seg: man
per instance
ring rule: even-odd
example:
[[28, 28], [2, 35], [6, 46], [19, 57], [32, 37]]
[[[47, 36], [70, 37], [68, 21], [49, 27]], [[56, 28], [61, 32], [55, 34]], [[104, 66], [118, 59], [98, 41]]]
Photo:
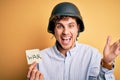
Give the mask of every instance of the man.
[[78, 9], [74, 4], [67, 2], [63, 2], [55, 6], [52, 12], [50, 19], [49, 18], [48, 32], [53, 34], [56, 39], [56, 42], [54, 46], [40, 51], [41, 56], [42, 54], [42, 59], [40, 63], [39, 64], [39, 71], [36, 67], [37, 63], [35, 61], [29, 68], [29, 70], [27, 76], [28, 80], [114, 80], [113, 69], [114, 71], [114, 60], [120, 53], [120, 40], [111, 45], [110, 46], [111, 37], [108, 37], [103, 53], [103, 57], [102, 58], [98, 50], [88, 45], [78, 43], [77, 40], [78, 35], [79, 37], [79, 33], [84, 31], [84, 24], [82, 18]]

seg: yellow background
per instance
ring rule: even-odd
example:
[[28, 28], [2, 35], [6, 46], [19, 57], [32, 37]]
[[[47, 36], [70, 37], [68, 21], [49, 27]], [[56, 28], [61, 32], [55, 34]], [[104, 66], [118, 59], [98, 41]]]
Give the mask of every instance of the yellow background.
[[[47, 33], [47, 29], [48, 21], [50, 15], [53, 7], [58, 3], [63, 1], [67, 1], [67, 0], [16, 0], [0, 0], [0, 80], [25, 80], [28, 69], [28, 67], [25, 54], [25, 50], [28, 49], [32, 49], [36, 48], [43, 49], [47, 47], [49, 47], [53, 45], [55, 40], [51, 34]], [[79, 38], [78, 39], [79, 42], [91, 45], [99, 49], [102, 54], [102, 52], [107, 36], [110, 35], [112, 36], [112, 43], [120, 38], [120, 0], [68, 0], [72, 2], [77, 5], [80, 10], [81, 14], [82, 14], [85, 25], [85, 32], [81, 33]], [[116, 62], [115, 73], [116, 80], [120, 79], [119, 73], [120, 75], [120, 56], [115, 60]]]

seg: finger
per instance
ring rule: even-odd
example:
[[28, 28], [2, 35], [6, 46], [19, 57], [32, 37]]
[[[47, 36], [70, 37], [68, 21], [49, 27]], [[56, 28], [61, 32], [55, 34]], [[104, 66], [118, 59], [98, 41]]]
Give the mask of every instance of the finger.
[[37, 63], [35, 62], [31, 64], [28, 71], [27, 78], [30, 78], [32, 70], [36, 67]]
[[111, 36], [109, 36], [107, 37], [106, 46], [109, 45], [110, 45], [111, 41]]
[[119, 40], [119, 47], [120, 45], [120, 38]]
[[117, 46], [120, 47], [120, 38], [117, 42]]
[[120, 45], [120, 40], [116, 41], [113, 45], [115, 47], [119, 47]]
[[113, 47], [116, 49], [116, 53], [115, 51], [116, 55], [117, 56], [120, 52], [120, 40], [118, 40], [114, 45]]
[[36, 76], [37, 70], [38, 69], [33, 69], [31, 75], [30, 80], [34, 80]]
[[40, 80], [41, 73], [38, 71], [37, 70], [35, 80]]
[[40, 76], [40, 80], [44, 80], [44, 77], [42, 73]]

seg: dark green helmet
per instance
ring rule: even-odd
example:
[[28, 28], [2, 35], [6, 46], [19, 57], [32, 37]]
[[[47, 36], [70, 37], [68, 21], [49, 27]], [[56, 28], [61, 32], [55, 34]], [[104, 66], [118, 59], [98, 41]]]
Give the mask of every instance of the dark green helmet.
[[77, 21], [80, 25], [80, 29], [79, 32], [83, 32], [84, 30], [84, 25], [81, 14], [80, 13], [78, 9], [73, 3], [67, 2], [63, 2], [58, 4], [53, 8], [53, 10], [49, 19], [48, 30], [48, 32], [54, 34], [54, 30], [53, 21], [52, 21], [55, 16], [68, 16], [75, 17], [79, 20]]

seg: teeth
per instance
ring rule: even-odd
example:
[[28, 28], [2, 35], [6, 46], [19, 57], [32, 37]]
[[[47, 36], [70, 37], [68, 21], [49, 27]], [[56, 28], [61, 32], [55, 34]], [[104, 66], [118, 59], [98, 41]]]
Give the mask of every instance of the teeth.
[[64, 40], [66, 40], [70, 39], [70, 37], [63, 37]]

